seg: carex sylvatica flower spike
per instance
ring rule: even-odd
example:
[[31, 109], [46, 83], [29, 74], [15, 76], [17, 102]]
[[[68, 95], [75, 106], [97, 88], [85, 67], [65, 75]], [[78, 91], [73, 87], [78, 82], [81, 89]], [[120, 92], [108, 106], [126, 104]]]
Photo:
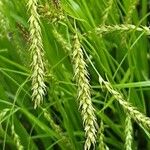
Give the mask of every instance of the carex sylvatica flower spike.
[[86, 139], [84, 147], [85, 150], [89, 150], [92, 144], [93, 144], [93, 147], [95, 147], [96, 139], [96, 131], [97, 133], [96, 127], [97, 125], [96, 120], [95, 111], [92, 105], [90, 90], [89, 77], [86, 67], [86, 62], [84, 61], [83, 52], [81, 48], [81, 45], [77, 33], [74, 37], [74, 41], [73, 48], [72, 57], [74, 66], [74, 70], [75, 78], [78, 88], [78, 95], [79, 109], [81, 112], [81, 116], [82, 116], [85, 133]]
[[28, 0], [27, 7], [28, 5], [28, 10], [30, 13], [29, 23], [30, 39], [30, 49], [32, 60], [31, 67], [32, 71], [31, 75], [32, 83], [32, 99], [34, 103], [34, 108], [36, 108], [41, 105], [42, 101], [43, 103], [43, 98], [45, 93], [45, 89], [46, 87], [44, 82], [45, 70], [44, 63], [44, 59], [43, 61], [44, 55], [43, 48], [41, 31], [39, 14], [38, 14], [37, 10], [37, 6], [38, 0]]

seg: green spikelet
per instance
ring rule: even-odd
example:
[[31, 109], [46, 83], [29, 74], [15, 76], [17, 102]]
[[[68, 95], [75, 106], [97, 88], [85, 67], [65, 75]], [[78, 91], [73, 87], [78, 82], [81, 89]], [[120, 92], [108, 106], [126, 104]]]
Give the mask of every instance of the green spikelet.
[[90, 87], [88, 77], [88, 73], [86, 68], [86, 64], [83, 57], [83, 54], [79, 40], [77, 35], [76, 34], [74, 38], [73, 53], [73, 60], [75, 76], [76, 82], [78, 86], [78, 95], [79, 109], [80, 109], [83, 120], [83, 123], [85, 132], [86, 140], [84, 148], [85, 150], [89, 150], [92, 144], [95, 145], [96, 141], [96, 124], [96, 119], [94, 111], [95, 111], [92, 105], [91, 97], [90, 92]]
[[45, 93], [45, 89], [46, 87], [44, 83], [45, 70], [44, 65], [43, 56], [44, 58], [43, 47], [41, 34], [41, 30], [39, 16], [37, 12], [37, 0], [29, 0], [27, 5], [30, 12], [29, 24], [30, 36], [30, 41], [31, 43], [30, 48], [32, 59], [31, 68], [32, 66], [32, 77], [31, 75], [32, 83], [32, 91], [33, 91], [32, 95], [32, 99], [34, 103], [34, 108], [37, 108], [37, 106], [40, 106], [43, 101], [43, 98]]

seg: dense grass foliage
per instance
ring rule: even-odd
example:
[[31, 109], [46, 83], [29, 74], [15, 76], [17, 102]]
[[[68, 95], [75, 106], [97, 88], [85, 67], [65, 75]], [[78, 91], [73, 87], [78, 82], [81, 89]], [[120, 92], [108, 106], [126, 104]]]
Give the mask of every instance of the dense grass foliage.
[[150, 150], [150, 62], [150, 31], [149, 26], [150, 12], [150, 5], [149, 0], [55, 0], [1, 0], [0, 3], [0, 150], [101, 150]]

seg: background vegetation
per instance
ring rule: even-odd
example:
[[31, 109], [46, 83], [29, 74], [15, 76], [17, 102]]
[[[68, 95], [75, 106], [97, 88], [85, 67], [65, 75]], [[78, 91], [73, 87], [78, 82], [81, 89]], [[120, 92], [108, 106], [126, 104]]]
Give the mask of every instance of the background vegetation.
[[[44, 85], [46, 85], [46, 91], [44, 95], [43, 103], [36, 103], [33, 93], [34, 87], [33, 78], [34, 64], [32, 59], [34, 54], [31, 46], [33, 43], [31, 36], [31, 20], [29, 20], [31, 13], [28, 0], [1, 0], [0, 3], [0, 149], [5, 150], [23, 150], [82, 150], [86, 144], [85, 149], [108, 150], [150, 150], [150, 83], [150, 74], [149, 70], [150, 66], [150, 43], [149, 38], [150, 32], [149, 27], [150, 5], [149, 0], [68, 0], [39, 0], [36, 6], [40, 21], [41, 33], [34, 38], [42, 38], [44, 57], [42, 53], [41, 55], [45, 65], [44, 80]], [[85, 126], [90, 123], [91, 132], [92, 133], [91, 140], [85, 143], [86, 139], [90, 138], [88, 130]], [[86, 105], [82, 98], [88, 96], [84, 93], [87, 92], [89, 97], [89, 101]], [[92, 117], [96, 119], [97, 125], [91, 126], [90, 122]], [[85, 115], [86, 113], [92, 116], [89, 121]], [[93, 107], [96, 111], [93, 113]], [[92, 113], [88, 113], [90, 109]], [[89, 83], [91, 88], [89, 90]], [[33, 32], [36, 33], [37, 29]]]

